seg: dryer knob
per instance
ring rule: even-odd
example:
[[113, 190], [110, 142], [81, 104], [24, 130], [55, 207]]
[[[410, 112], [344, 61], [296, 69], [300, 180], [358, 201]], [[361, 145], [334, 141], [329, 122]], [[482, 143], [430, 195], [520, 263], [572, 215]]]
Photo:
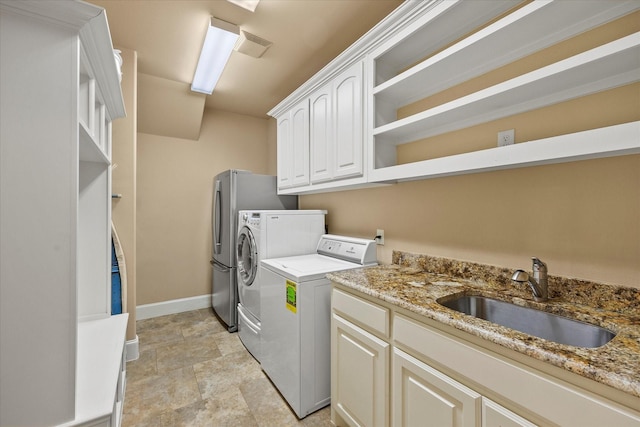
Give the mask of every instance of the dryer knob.
[[248, 214], [246, 213], [244, 213], [242, 218], [243, 222], [247, 222], [248, 216]]

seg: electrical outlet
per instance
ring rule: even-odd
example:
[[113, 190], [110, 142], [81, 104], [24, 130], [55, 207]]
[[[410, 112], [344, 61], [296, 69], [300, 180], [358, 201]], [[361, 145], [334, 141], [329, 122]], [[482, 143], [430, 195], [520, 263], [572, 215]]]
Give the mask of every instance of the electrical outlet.
[[377, 245], [384, 245], [384, 230], [382, 229], [377, 229], [376, 235], [376, 239]]
[[516, 130], [512, 129], [511, 130], [507, 130], [498, 132], [497, 142], [497, 146], [499, 147], [514, 144], [515, 140], [515, 131]]

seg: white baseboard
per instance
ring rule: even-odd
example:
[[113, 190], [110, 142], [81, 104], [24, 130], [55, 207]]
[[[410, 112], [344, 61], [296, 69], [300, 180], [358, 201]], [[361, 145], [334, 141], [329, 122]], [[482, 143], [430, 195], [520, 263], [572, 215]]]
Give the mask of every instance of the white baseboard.
[[127, 362], [131, 361], [136, 360], [139, 358], [139, 345], [138, 334], [137, 336], [136, 334], [135, 339], [126, 341], [125, 348], [126, 346], [126, 360]]
[[136, 307], [136, 320], [140, 320], [189, 311], [211, 307], [211, 294], [194, 297], [186, 298], [142, 305]]

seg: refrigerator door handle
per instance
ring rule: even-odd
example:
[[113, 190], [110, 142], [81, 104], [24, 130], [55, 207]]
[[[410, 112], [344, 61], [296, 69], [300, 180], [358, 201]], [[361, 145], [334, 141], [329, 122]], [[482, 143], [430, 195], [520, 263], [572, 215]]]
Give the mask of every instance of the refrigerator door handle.
[[220, 187], [220, 181], [216, 180], [215, 186], [214, 197], [214, 211], [212, 229], [213, 227], [213, 250], [214, 254], [220, 254], [222, 245], [221, 243], [220, 228], [221, 230], [222, 212], [221, 200]]

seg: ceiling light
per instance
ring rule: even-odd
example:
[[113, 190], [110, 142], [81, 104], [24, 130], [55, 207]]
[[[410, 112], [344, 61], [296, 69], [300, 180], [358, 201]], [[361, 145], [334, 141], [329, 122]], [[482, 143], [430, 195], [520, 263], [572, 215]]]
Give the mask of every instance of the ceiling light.
[[252, 12], [254, 12], [260, 0], [226, 0]]
[[221, 75], [239, 36], [239, 28], [235, 25], [212, 17], [207, 32], [194, 77], [191, 87], [192, 91], [208, 94], [212, 93]]

